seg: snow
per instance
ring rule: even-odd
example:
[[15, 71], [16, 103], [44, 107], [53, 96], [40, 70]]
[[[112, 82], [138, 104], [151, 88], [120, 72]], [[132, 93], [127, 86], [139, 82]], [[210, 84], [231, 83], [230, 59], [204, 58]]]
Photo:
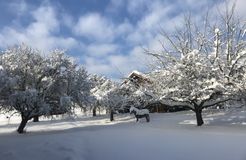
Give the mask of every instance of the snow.
[[217, 34], [221, 31], [220, 30], [219, 28], [215, 28], [215, 34]]
[[246, 29], [245, 29], [242, 35], [243, 38], [246, 32]]
[[146, 76], [142, 73], [136, 70], [134, 70], [127, 76], [129, 77], [133, 74], [139, 75], [143, 77], [144, 77]]
[[110, 123], [108, 116], [103, 115], [94, 118], [86, 116], [79, 115], [75, 118], [70, 117], [56, 118], [52, 120], [43, 118], [41, 122], [37, 123], [32, 122], [28, 124], [27, 133], [22, 135], [12, 132], [16, 129], [18, 117], [14, 117], [9, 122], [5, 117], [1, 116], [0, 127], [0, 155], [1, 159], [6, 160], [64, 160], [135, 160], [139, 159], [144, 160], [209, 160], [246, 160], [246, 125], [246, 111], [242, 109], [234, 109], [236, 110], [218, 112], [217, 110], [205, 110], [204, 115], [205, 125], [201, 127], [194, 126], [195, 114], [189, 111], [184, 112], [170, 113], [150, 114], [150, 123], [146, 123], [144, 119], [137, 123], [132, 115], [126, 114], [120, 115], [116, 115], [116, 121]]

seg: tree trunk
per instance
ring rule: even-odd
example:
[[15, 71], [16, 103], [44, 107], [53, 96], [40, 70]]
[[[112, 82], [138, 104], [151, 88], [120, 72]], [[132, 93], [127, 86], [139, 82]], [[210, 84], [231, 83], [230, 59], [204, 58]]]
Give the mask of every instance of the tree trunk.
[[202, 110], [201, 109], [197, 109], [195, 110], [197, 122], [197, 126], [200, 126], [204, 124], [204, 122], [202, 116]]
[[22, 134], [24, 131], [24, 129], [28, 121], [28, 118], [22, 117], [21, 123], [20, 124], [17, 130], [18, 133]]
[[39, 122], [39, 116], [35, 116], [33, 119], [33, 122]]
[[100, 115], [101, 115], [101, 111], [100, 107], [98, 108], [99, 114]]
[[96, 107], [94, 107], [93, 110], [93, 117], [97, 116], [96, 115]]
[[113, 110], [110, 110], [110, 121], [114, 121], [114, 114]]
[[86, 108], [84, 106], [83, 111], [85, 114], [86, 112]]

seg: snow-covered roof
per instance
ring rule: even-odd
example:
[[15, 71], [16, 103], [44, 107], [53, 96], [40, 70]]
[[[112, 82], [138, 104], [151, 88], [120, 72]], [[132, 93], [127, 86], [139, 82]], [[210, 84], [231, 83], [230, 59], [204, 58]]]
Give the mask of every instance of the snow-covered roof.
[[149, 78], [144, 74], [138, 71], [135, 70], [131, 72], [128, 76], [128, 78], [135, 78], [133, 79], [137, 78], [135, 79], [140, 79], [145, 82], [150, 82]]
[[146, 77], [144, 74], [136, 70], [134, 70], [127, 76], [129, 77], [133, 75], [137, 75], [141, 76]]
[[121, 84], [122, 85], [127, 85], [132, 82], [134, 82], [134, 84], [139, 85], [140, 83], [142, 84], [147, 83], [151, 83], [151, 82], [147, 75], [144, 74], [138, 71], [135, 70], [131, 72], [127, 77]]

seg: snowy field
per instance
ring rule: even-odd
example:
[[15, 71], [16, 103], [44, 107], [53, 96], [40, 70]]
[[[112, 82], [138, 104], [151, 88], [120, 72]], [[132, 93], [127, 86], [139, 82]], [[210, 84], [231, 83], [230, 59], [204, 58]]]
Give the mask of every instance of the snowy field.
[[136, 124], [134, 117], [128, 114], [116, 115], [116, 122], [110, 122], [107, 116], [99, 116], [95, 118], [86, 117], [81, 115], [75, 118], [68, 117], [56, 118], [51, 120], [45, 119], [38, 123], [29, 122], [27, 128], [27, 133], [20, 135], [13, 131], [17, 128], [17, 119], [13, 118], [9, 122], [5, 117], [1, 117], [0, 134], [0, 159], [3, 160], [246, 160], [246, 111], [242, 110], [238, 110], [223, 112], [218, 112], [209, 110], [204, 113], [205, 126], [197, 127], [194, 125], [195, 121], [194, 113], [190, 112], [168, 113], [159, 114], [155, 113], [150, 115], [151, 121], [147, 124], [143, 118]]

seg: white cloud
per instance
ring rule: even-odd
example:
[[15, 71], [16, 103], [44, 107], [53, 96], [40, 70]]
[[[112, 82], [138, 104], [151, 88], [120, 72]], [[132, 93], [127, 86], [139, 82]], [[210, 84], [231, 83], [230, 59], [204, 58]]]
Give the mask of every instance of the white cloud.
[[[42, 5], [36, 10], [30, 10], [30, 7], [22, 0], [21, 5], [18, 12], [22, 14], [30, 14], [33, 19], [25, 28], [14, 25], [4, 27], [0, 32], [0, 47], [6, 47], [24, 42], [34, 47], [44, 50], [49, 50], [55, 48], [62, 48], [67, 49], [76, 48], [84, 51], [82, 57], [89, 72], [93, 73], [104, 74], [111, 77], [121, 77], [136, 69], [145, 72], [148, 68], [148, 63], [153, 60], [143, 53], [142, 47], [149, 48], [153, 50], [162, 50], [161, 45], [159, 42], [162, 38], [159, 33], [161, 27], [170, 32], [174, 30], [176, 26], [181, 26], [183, 19], [183, 14], [182, 9], [190, 9], [192, 13], [196, 13], [192, 16], [198, 17], [205, 13], [208, 6], [207, 3], [212, 3], [214, 2], [191, 0], [183, 0], [171, 1], [155, 0], [151, 1], [143, 0], [111, 0], [106, 12], [111, 14], [126, 10], [131, 17], [126, 16], [124, 20], [120, 21], [114, 21], [108, 16], [93, 12], [89, 12], [85, 14], [79, 15], [79, 18], [75, 17], [64, 12], [60, 13], [55, 8], [48, 4]], [[245, 17], [246, 11], [244, 8], [246, 2], [243, 0], [237, 0], [237, 11]], [[60, 35], [60, 29], [66, 25], [68, 32], [72, 32], [74, 37], [65, 37]], [[88, 44], [82, 44], [79, 40], [84, 39], [89, 40]], [[14, 4], [13, 6], [18, 6]]]
[[[19, 43], [28, 41], [28, 38], [23, 34], [13, 28], [9, 27], [6, 27], [1, 31], [0, 36], [0, 47], [2, 48], [6, 48]], [[14, 37], [16, 38], [13, 38]]]
[[65, 26], [69, 28], [73, 28], [74, 24], [75, 26], [74, 18], [70, 15], [66, 13], [64, 13], [60, 16], [62, 16], [62, 21]]
[[[36, 10], [32, 12], [32, 16], [35, 20], [35, 22], [30, 25], [29, 25], [28, 29], [33, 30], [34, 30], [34, 34], [37, 31], [42, 30], [41, 33], [43, 34], [47, 34], [51, 31], [59, 31], [60, 24], [57, 18], [57, 16], [54, 8], [50, 6], [41, 6]], [[38, 30], [35, 30], [36, 29]]]
[[119, 46], [115, 44], [90, 44], [89, 46], [88, 44], [87, 51], [87, 52], [89, 56], [98, 57], [104, 57], [110, 55], [108, 54], [116, 53], [118, 48], [119, 48]]
[[101, 75], [106, 75], [110, 77], [111, 77], [114, 72], [114, 68], [112, 68], [112, 67], [109, 63], [105, 62], [106, 57], [105, 59], [98, 59], [94, 57], [85, 57], [85, 65], [87, 69], [90, 73], [95, 73]]
[[143, 14], [144, 10], [145, 12], [147, 8], [148, 9], [149, 6], [153, 3], [155, 3], [155, 1], [138, 0], [128, 0], [127, 3], [128, 3], [127, 5], [127, 9], [129, 13], [134, 15], [139, 14]]
[[117, 67], [115, 68], [119, 68], [116, 70], [120, 70], [123, 75], [128, 75], [128, 73], [132, 71], [137, 69], [143, 71], [147, 69], [148, 59], [151, 58], [142, 52], [144, 52], [142, 48], [138, 46], [132, 49], [129, 54], [125, 55], [113, 55], [108, 58], [111, 65]]
[[135, 28], [129, 21], [128, 19], [125, 19], [124, 22], [121, 23], [117, 26], [116, 27], [114, 30], [116, 35], [119, 36], [125, 36], [134, 30]]
[[158, 35], [160, 30], [163, 25], [167, 31], [168, 30], [174, 29], [174, 26], [170, 26], [170, 23], [175, 23], [175, 19], [168, 17], [168, 14], [173, 8], [169, 6], [163, 5], [165, 4], [158, 1], [155, 1], [149, 5], [149, 9], [147, 13], [143, 16], [141, 18], [137, 23], [134, 29], [134, 31], [129, 34], [128, 33], [127, 39], [130, 43], [134, 43], [135, 45], [144, 44], [146, 45], [150, 42], [148, 41], [152, 41], [156, 35]]
[[91, 14], [87, 14], [80, 17], [77, 24], [75, 25], [74, 32], [79, 35], [87, 37], [87, 38], [99, 41], [112, 41], [114, 38], [114, 28], [113, 23], [106, 18], [97, 13], [89, 13]]
[[[153, 59], [143, 53], [143, 47], [151, 49], [151, 50], [160, 51], [163, 49], [159, 41], [159, 40], [163, 41], [163, 37], [160, 35], [160, 31], [161, 27], [166, 31], [171, 32], [175, 30], [175, 28], [181, 26], [183, 22], [183, 12], [177, 12], [178, 7], [177, 5], [158, 0], [149, 2], [140, 0], [138, 1], [128, 1], [128, 11], [132, 14], [139, 14], [138, 11], [147, 6], [145, 13], [141, 15], [140, 19], [137, 21], [135, 25], [129, 23], [125, 23], [130, 26], [129, 27], [126, 32], [123, 32], [126, 39], [126, 43], [132, 46], [129, 52], [123, 55], [111, 55], [105, 58], [107, 63], [101, 62], [108, 65], [112, 74], [115, 75], [118, 73], [118, 77], [123, 75], [119, 75], [119, 70], [125, 75], [126, 75], [133, 70], [147, 71], [149, 69], [149, 65]], [[192, 0], [188, 0], [186, 5], [194, 7], [194, 3]], [[207, 7], [207, 3], [199, 3], [198, 6]], [[200, 16], [207, 11], [203, 10], [200, 14], [194, 16]], [[96, 67], [100, 70], [99, 66], [94, 66], [92, 70], [97, 70]], [[176, 12], [178, 13], [171, 16], [169, 15], [174, 13], [173, 12]], [[176, 3], [181, 3], [184, 1], [180, 1]], [[198, 9], [197, 7], [193, 9]]]
[[92, 73], [103, 74], [110, 77], [114, 78], [123, 78], [129, 74], [132, 70], [136, 70], [145, 71], [147, 70], [149, 61], [152, 58], [143, 53], [143, 49], [141, 47], [137, 46], [132, 49], [128, 54], [114, 54], [106, 56], [102, 59], [103, 58], [91, 57], [86, 57], [86, 61], [85, 66], [87, 67], [88, 71]]
[[60, 48], [67, 49], [72, 48], [78, 46], [78, 43], [74, 38], [70, 37], [55, 36], [55, 33], [59, 33], [60, 23], [57, 17], [55, 9], [49, 5], [42, 5], [36, 10], [31, 12], [31, 16], [33, 17], [34, 21], [30, 22], [28, 26], [24, 28], [20, 28], [16, 26], [5, 26], [1, 32], [0, 33], [0, 46], [1, 48], [5, 48], [16, 44], [25, 43], [41, 50], [46, 51], [56, 48]]
[[[109, 21], [101, 17], [104, 23], [99, 22], [103, 24], [109, 24], [103, 26], [111, 26], [107, 28], [113, 28], [114, 32], [113, 31], [114, 37], [125, 37], [125, 42], [128, 46], [127, 47], [131, 46], [129, 51], [124, 54], [106, 54], [113, 50], [108, 50], [108, 45], [107, 47], [103, 45], [91, 46], [87, 50], [92, 56], [86, 58], [86, 64], [85, 64], [90, 72], [99, 73], [103, 73], [109, 76], [118, 77], [126, 76], [133, 70], [147, 71], [152, 58], [143, 53], [144, 52], [143, 47], [148, 48], [155, 50], [159, 50], [163, 49], [159, 41], [162, 38], [159, 33], [161, 26], [170, 31], [175, 29], [175, 23], [180, 24], [181, 18], [184, 15], [178, 15], [171, 18], [168, 16], [169, 12], [175, 9], [172, 5], [166, 5], [161, 1], [157, 0], [150, 3], [146, 1], [139, 0], [137, 1], [128, 1], [128, 11], [132, 14], [139, 14], [138, 11], [146, 7], [148, 8], [135, 25], [131, 24], [128, 20], [126, 20], [120, 24], [116, 24], [110, 25]], [[92, 55], [97, 52], [98, 53], [108, 55], [101, 59], [97, 59], [98, 55]], [[99, 53], [101, 49], [103, 53]], [[92, 32], [91, 35], [95, 33], [96, 32]], [[110, 43], [116, 43], [115, 41]], [[124, 4], [119, 4], [122, 6]]]

